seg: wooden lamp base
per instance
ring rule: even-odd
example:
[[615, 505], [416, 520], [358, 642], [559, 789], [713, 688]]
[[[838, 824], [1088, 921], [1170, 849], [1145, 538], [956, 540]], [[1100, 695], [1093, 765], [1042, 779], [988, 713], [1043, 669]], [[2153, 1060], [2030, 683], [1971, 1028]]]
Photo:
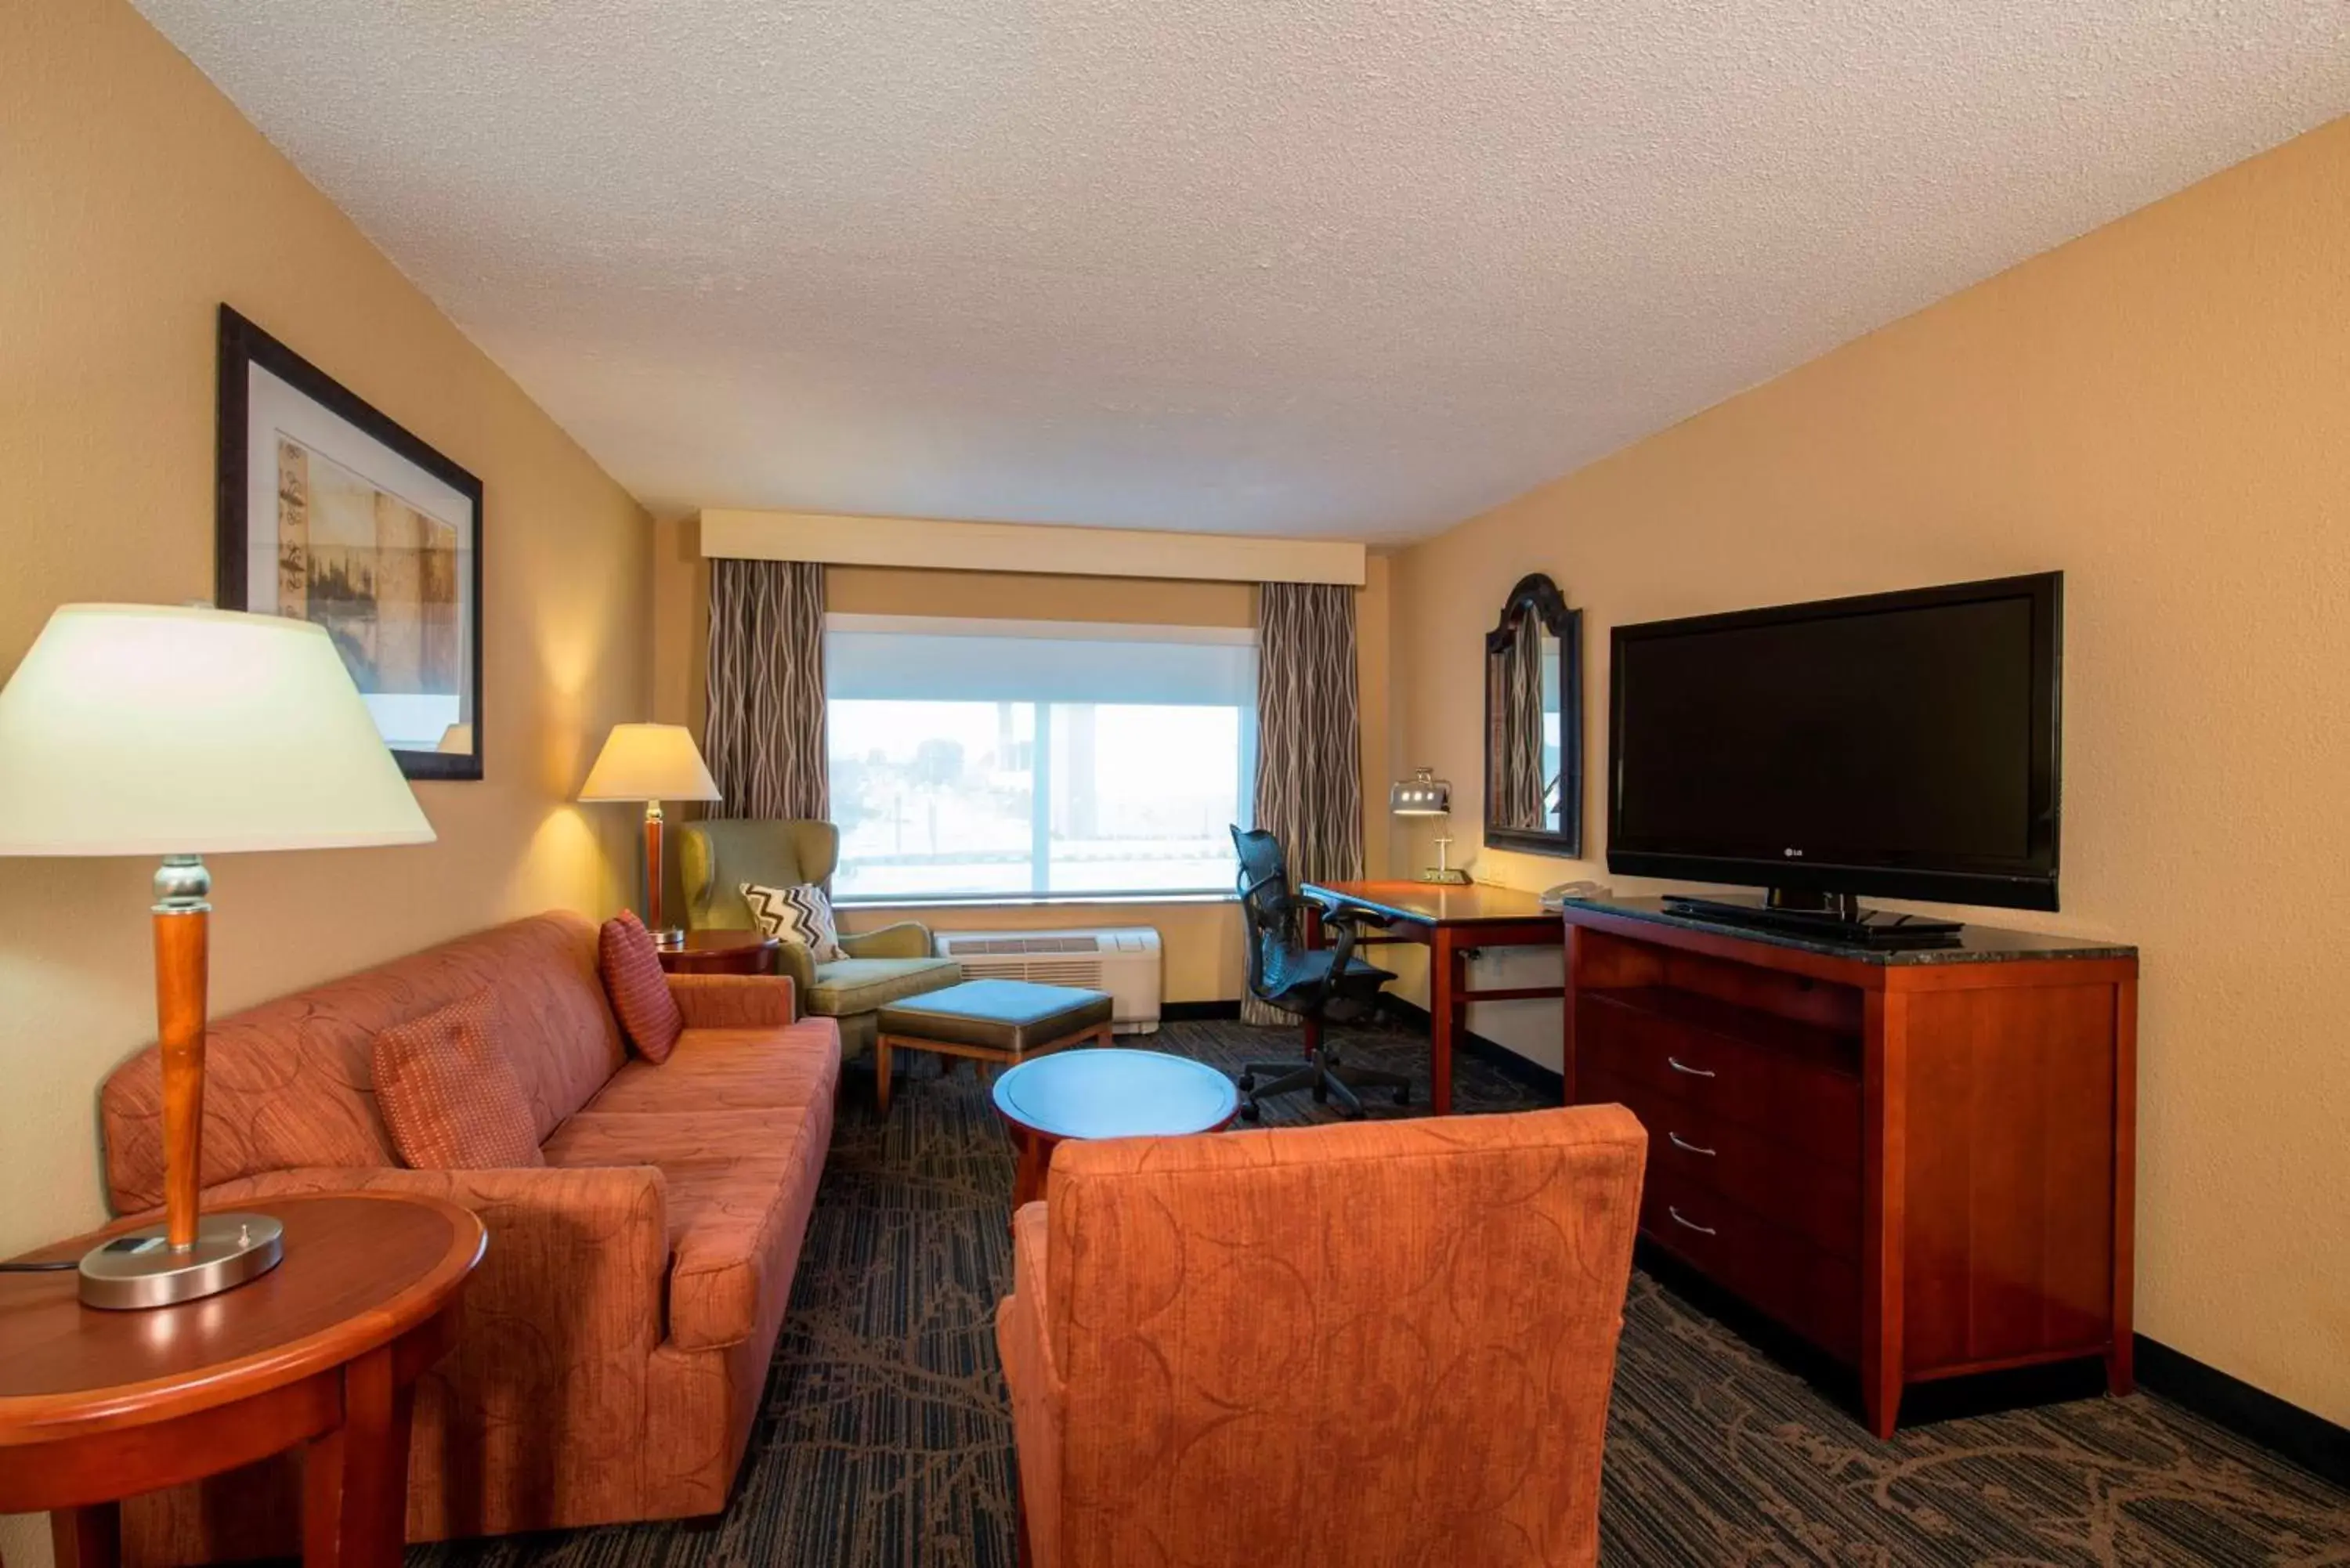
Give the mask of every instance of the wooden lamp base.
[[283, 1259], [282, 1225], [271, 1216], [254, 1213], [200, 1215], [201, 1147], [204, 1040], [208, 997], [208, 872], [196, 857], [167, 857], [154, 879], [157, 901], [152, 909], [166, 1168], [165, 1223], [114, 1238], [86, 1253], [80, 1263], [80, 1296], [85, 1305], [111, 1310], [151, 1308], [215, 1294], [266, 1272]]
[[659, 799], [648, 799], [644, 819], [646, 881], [646, 906], [644, 922], [658, 945], [673, 948], [682, 946], [684, 930], [666, 925], [663, 906], [663, 845], [665, 819]]

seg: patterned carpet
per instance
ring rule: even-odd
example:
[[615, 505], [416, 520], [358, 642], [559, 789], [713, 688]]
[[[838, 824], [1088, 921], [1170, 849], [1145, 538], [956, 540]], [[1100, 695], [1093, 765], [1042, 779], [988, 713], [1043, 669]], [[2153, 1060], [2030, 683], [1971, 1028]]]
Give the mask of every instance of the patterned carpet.
[[[1643, 1273], [1634, 1275], [1606, 1457], [1602, 1561], [1613, 1564], [2350, 1564], [2350, 1497], [2160, 1400], [2088, 1398], [2012, 1413], [1923, 1424], [1880, 1446], [1829, 1399]], [[985, 1091], [969, 1069], [945, 1078], [916, 1063], [885, 1126], [870, 1113], [869, 1080], [854, 1069], [760, 1421], [734, 1502], [721, 1523], [619, 1528], [416, 1549], [410, 1568], [1007, 1568], [1014, 1562], [1011, 1433], [992, 1336], [993, 1308], [1009, 1276], [1005, 1210], [1013, 1161]], [[1286, 1053], [1295, 1036], [1220, 1023], [1186, 1023], [1143, 1043], [1220, 1064]], [[1482, 1060], [1462, 1059], [1455, 1079], [1458, 1108], [1483, 1112], [1533, 1106], [1533, 1093]], [[1347, 1047], [1366, 1064], [1426, 1073], [1425, 1042], [1397, 1031], [1350, 1033]], [[1269, 1120], [1304, 1120], [1313, 1103], [1301, 1094], [1267, 1107]]]

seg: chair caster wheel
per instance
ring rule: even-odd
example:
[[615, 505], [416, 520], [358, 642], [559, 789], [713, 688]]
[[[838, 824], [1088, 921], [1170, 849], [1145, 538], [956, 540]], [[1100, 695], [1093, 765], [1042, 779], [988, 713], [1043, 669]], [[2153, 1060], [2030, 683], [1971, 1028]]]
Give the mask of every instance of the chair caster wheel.
[[1392, 1102], [1399, 1106], [1408, 1106], [1411, 1102], [1411, 1092], [1409, 1086], [1396, 1088]]
[[1236, 1081], [1236, 1086], [1244, 1093], [1252, 1091], [1256, 1087], [1254, 1075], [1244, 1072], [1239, 1075]]
[[1242, 1120], [1248, 1123], [1254, 1124], [1261, 1122], [1261, 1110], [1256, 1102], [1252, 1099], [1244, 1102], [1238, 1112]]

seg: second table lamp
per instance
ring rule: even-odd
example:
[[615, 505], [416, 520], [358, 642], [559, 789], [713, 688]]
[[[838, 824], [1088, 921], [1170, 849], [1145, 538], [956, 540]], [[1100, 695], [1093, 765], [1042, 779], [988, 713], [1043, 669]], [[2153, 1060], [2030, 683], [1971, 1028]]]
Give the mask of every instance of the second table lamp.
[[688, 730], [684, 726], [646, 722], [614, 725], [578, 796], [582, 802], [643, 802], [646, 882], [644, 923], [659, 941], [672, 943], [682, 940], [682, 933], [666, 927], [663, 909], [663, 799], [713, 802], [723, 798]]

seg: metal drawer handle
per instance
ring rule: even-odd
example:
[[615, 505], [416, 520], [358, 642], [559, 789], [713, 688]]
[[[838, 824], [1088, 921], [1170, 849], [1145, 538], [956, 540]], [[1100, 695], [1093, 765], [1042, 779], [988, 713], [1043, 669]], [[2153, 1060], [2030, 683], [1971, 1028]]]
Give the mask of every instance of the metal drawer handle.
[[1717, 1157], [1717, 1149], [1696, 1145], [1683, 1138], [1676, 1133], [1669, 1130], [1668, 1137], [1674, 1146], [1685, 1151], [1710, 1158]]
[[1669, 1055], [1668, 1060], [1669, 1064], [1674, 1070], [1690, 1075], [1710, 1079], [1717, 1076], [1716, 1072], [1690, 1066], [1680, 1062], [1677, 1057]]
[[1715, 1229], [1699, 1224], [1681, 1215], [1677, 1208], [1668, 1205], [1668, 1213], [1672, 1220], [1687, 1229], [1710, 1236], [1715, 1236], [1720, 1232]]

